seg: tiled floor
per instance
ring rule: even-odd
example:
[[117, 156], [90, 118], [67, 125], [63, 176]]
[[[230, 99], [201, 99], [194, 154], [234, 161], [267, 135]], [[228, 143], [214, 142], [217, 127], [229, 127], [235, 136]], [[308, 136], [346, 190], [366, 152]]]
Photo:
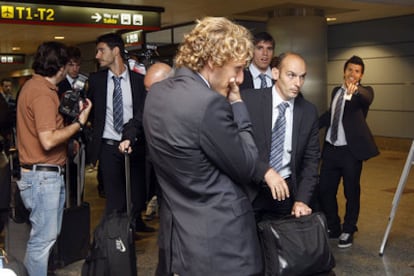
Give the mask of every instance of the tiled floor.
[[[380, 246], [387, 226], [393, 199], [407, 156], [408, 152], [383, 150], [379, 156], [370, 160], [364, 164], [362, 183], [361, 209], [359, 223], [359, 231], [356, 233], [353, 246], [347, 249], [338, 249], [335, 241], [331, 240], [332, 249], [337, 262], [334, 272], [338, 275], [414, 275], [414, 167], [408, 178], [405, 190], [400, 199], [394, 222], [382, 258], [379, 254]], [[137, 242], [138, 274], [142, 276], [150, 276], [154, 275], [157, 259], [156, 233], [148, 234], [140, 234], [141, 239]], [[86, 200], [91, 203], [92, 213], [91, 225], [93, 230], [98, 221], [105, 201], [97, 196], [95, 173], [87, 173]], [[57, 271], [57, 275], [80, 275], [81, 261]], [[337, 194], [341, 204], [341, 214], [343, 211], [343, 199], [342, 190]], [[153, 220], [150, 225], [158, 227], [158, 220]]]

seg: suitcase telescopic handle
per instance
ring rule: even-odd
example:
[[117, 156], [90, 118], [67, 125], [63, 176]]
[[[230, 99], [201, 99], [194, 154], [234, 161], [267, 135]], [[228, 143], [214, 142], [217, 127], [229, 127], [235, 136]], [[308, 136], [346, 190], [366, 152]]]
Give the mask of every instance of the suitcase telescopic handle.
[[128, 218], [131, 214], [131, 193], [130, 174], [130, 163], [129, 154], [127, 150], [124, 151], [125, 161], [125, 176], [126, 184], [125, 182], [126, 188], [126, 202], [127, 212]]

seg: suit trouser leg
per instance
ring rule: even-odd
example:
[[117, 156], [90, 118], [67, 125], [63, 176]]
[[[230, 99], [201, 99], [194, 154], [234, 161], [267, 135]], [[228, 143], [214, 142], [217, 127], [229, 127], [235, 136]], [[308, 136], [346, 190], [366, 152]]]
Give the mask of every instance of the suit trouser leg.
[[110, 213], [114, 210], [124, 211], [126, 206], [125, 191], [125, 181], [124, 158], [123, 154], [120, 153], [117, 146], [109, 145], [102, 143], [101, 148], [99, 163], [102, 179], [103, 184], [106, 195], [106, 208], [105, 213]]
[[328, 228], [334, 236], [341, 234], [341, 223], [340, 218], [338, 212], [337, 193], [342, 173], [341, 161], [341, 157], [335, 149], [331, 146], [326, 145], [324, 148], [320, 173], [319, 190], [319, 197], [320, 208], [327, 218]]
[[343, 175], [344, 194], [346, 199], [346, 209], [343, 226], [343, 232], [349, 233], [353, 233], [357, 231], [357, 223], [359, 215], [360, 209], [360, 178], [362, 170], [362, 161], [355, 159], [350, 152], [346, 156], [346, 163], [344, 164]]
[[145, 164], [145, 160], [142, 158], [132, 158], [130, 166], [131, 166], [131, 198], [133, 206], [133, 212], [136, 219], [136, 223], [137, 227], [144, 224], [141, 217], [141, 213], [145, 208], [146, 197], [147, 191], [146, 193]]
[[[287, 198], [284, 200], [280, 201], [273, 199], [270, 189], [265, 185], [259, 192], [257, 196], [253, 202], [253, 208], [255, 212], [255, 218], [257, 223], [262, 220], [266, 220], [279, 219], [287, 216], [291, 214], [292, 209], [294, 201], [293, 197]], [[292, 187], [291, 178], [287, 178], [286, 181], [288, 185], [289, 189], [292, 195]]]
[[[101, 178], [103, 183], [106, 196], [106, 213], [112, 212], [113, 210], [126, 211], [126, 196], [125, 173], [125, 159], [123, 154], [118, 151], [118, 146], [108, 145], [103, 142], [99, 162], [99, 168], [101, 171]], [[132, 213], [139, 215], [145, 205], [145, 165], [143, 160], [137, 159], [133, 153], [130, 157], [130, 169], [131, 201], [133, 206]]]

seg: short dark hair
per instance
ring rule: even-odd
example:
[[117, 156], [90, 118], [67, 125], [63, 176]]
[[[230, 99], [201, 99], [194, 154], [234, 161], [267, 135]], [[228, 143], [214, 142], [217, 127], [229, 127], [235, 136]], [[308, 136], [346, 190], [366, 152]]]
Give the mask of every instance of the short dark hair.
[[363, 74], [364, 72], [364, 64], [363, 60], [358, 56], [354, 55], [349, 59], [348, 59], [344, 65], [344, 73], [349, 63], [359, 65], [362, 67], [361, 73]]
[[0, 84], [3, 85], [5, 81], [6, 82], [13, 82], [11, 78], [3, 78], [2, 80], [1, 78]]
[[41, 44], [38, 48], [34, 58], [34, 63], [33, 61], [32, 68], [35, 73], [47, 77], [51, 77], [57, 74], [60, 69], [65, 66], [68, 62], [67, 48], [64, 44], [57, 42], [52, 41], [50, 42], [45, 42]]
[[126, 54], [124, 42], [121, 36], [117, 34], [113, 33], [107, 33], [109, 34], [105, 34], [98, 37], [96, 41], [96, 44], [101, 43], [106, 43], [110, 49], [117, 47], [119, 48], [121, 56], [124, 58], [122, 59], [126, 59]]
[[67, 48], [68, 58], [69, 60], [73, 60], [79, 63], [81, 59], [81, 52], [79, 48], [78, 47], [70, 46]]
[[258, 32], [260, 33], [255, 34], [253, 40], [253, 44], [256, 45], [260, 42], [263, 41], [267, 42], [271, 42], [274, 49], [275, 45], [275, 41], [274, 39], [269, 33], [265, 32]]

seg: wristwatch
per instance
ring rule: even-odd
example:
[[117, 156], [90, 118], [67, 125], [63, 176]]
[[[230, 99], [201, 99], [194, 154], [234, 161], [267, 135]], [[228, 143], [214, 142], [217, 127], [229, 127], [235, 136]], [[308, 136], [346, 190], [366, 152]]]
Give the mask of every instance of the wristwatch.
[[84, 128], [84, 124], [81, 123], [79, 119], [77, 119], [73, 122], [76, 123], [78, 123], [80, 127], [79, 131], [82, 132]]

